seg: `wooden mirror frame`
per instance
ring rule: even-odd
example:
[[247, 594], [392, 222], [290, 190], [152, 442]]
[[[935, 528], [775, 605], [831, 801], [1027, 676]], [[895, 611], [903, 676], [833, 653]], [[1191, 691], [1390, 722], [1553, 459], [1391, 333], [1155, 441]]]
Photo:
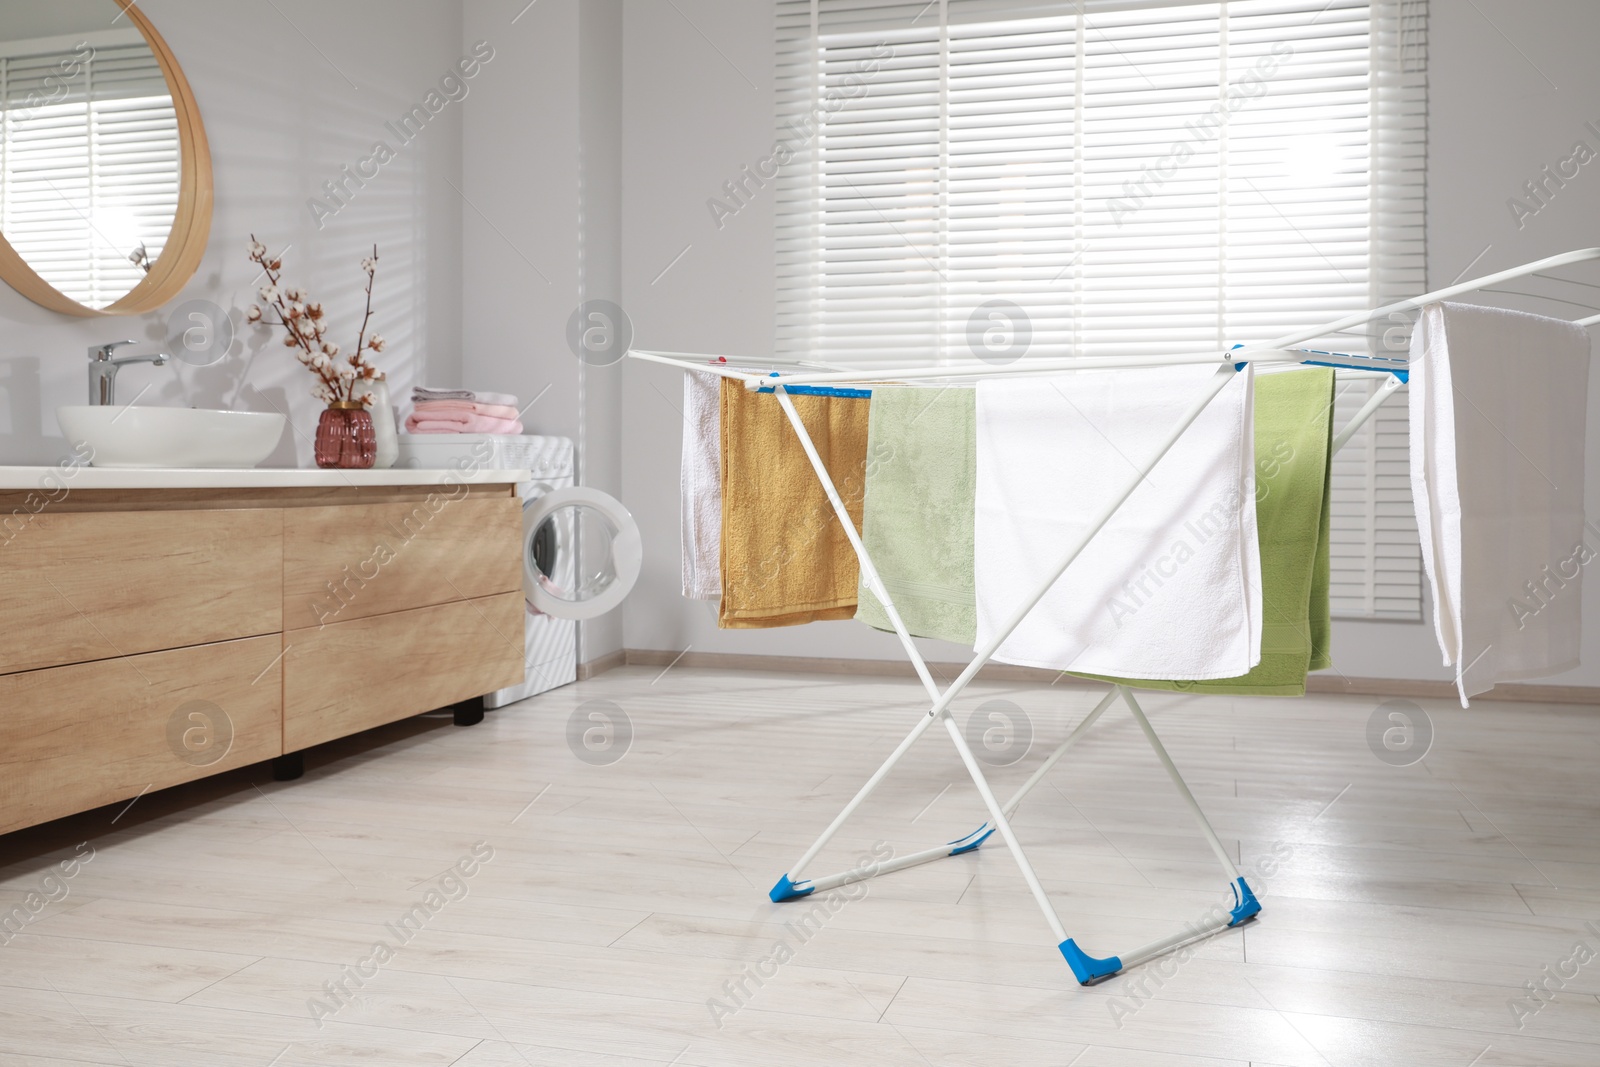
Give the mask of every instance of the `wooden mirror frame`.
[[129, 292], [103, 309], [90, 308], [66, 296], [36, 273], [0, 233], [0, 278], [28, 299], [51, 310], [76, 317], [91, 317], [140, 314], [155, 310], [177, 295], [197, 271], [208, 242], [213, 210], [213, 178], [208, 142], [192, 90], [168, 45], [133, 0], [112, 0], [140, 31], [162, 69], [173, 103], [179, 136], [180, 156], [180, 189], [173, 224], [161, 254], [142, 279]]

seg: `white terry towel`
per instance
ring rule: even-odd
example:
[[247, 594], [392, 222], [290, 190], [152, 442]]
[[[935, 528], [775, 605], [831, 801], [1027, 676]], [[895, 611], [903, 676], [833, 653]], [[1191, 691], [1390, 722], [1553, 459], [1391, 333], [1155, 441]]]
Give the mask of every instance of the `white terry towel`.
[[1484, 307], [1435, 303], [1425, 307], [1413, 336], [1409, 355], [1410, 475], [1424, 564], [1433, 597], [1435, 629], [1446, 666], [1454, 665], [1461, 703], [1501, 682], [1557, 673], [1579, 666], [1582, 567], [1595, 553], [1584, 541], [1583, 492], [1589, 341], [1586, 329], [1565, 320]]
[[684, 373], [684, 415], [680, 478], [682, 583], [683, 595], [689, 599], [715, 600], [721, 596], [720, 550], [722, 499], [720, 464], [720, 399], [721, 377], [708, 372], [694, 371]]
[[[1260, 661], [1262, 608], [1260, 562], [1253, 488], [1253, 369], [1248, 368], [1225, 386], [1015, 631], [1000, 646], [995, 659], [1016, 664], [1115, 676], [1167, 680], [1230, 678], [1245, 674]], [[989, 379], [977, 385], [977, 463], [975, 573], [978, 612], [977, 645], [983, 646], [1042, 583], [1103, 506], [1126, 486], [1213, 378], [1214, 365], [1092, 372], [1042, 379]]]

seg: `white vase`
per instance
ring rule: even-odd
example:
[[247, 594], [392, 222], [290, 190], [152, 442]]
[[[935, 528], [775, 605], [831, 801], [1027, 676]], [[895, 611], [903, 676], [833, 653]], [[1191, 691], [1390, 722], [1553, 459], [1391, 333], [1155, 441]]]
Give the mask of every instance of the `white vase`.
[[368, 383], [374, 399], [370, 414], [373, 422], [376, 447], [376, 453], [373, 465], [374, 470], [392, 468], [399, 456], [399, 449], [395, 410], [392, 406], [386, 380], [378, 380]]

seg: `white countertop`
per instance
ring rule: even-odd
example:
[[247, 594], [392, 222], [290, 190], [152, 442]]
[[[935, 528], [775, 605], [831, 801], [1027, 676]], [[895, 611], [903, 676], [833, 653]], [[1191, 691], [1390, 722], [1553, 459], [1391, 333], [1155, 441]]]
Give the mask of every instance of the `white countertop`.
[[69, 489], [170, 489], [374, 486], [412, 486], [472, 484], [508, 484], [531, 480], [533, 474], [526, 470], [473, 470], [392, 468], [366, 470], [274, 468], [226, 469], [219, 468], [133, 469], [93, 467], [21, 466], [0, 466], [0, 490], [30, 490], [45, 487], [58, 491], [63, 484]]

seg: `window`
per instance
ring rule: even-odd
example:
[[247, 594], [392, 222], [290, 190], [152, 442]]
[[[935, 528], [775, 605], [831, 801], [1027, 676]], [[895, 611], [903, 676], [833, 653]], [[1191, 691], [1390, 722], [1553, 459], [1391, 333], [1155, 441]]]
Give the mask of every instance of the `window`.
[[[1257, 342], [1422, 291], [1424, 285], [1425, 3], [1421, 0], [812, 0], [778, 0], [778, 353], [836, 362], [1195, 352]], [[1354, 617], [1421, 618], [1420, 564], [1405, 474], [1405, 403], [1402, 395], [1338, 462], [1335, 476], [1334, 613]], [[1379, 323], [1366, 332], [1318, 339], [1307, 347], [1365, 354], [1406, 346], [1406, 323]], [[1370, 385], [1342, 381], [1339, 414], [1359, 407]]]
[[[1423, 600], [1418, 537], [1410, 489], [1407, 406], [1404, 388], [1392, 396], [1332, 460], [1330, 556], [1331, 604], [1334, 617], [1421, 621]], [[1371, 396], [1375, 381], [1341, 381], [1335, 407], [1334, 427], [1341, 428]]]
[[[179, 191], [179, 141], [175, 112], [162, 70], [137, 30], [96, 32], [89, 40], [13, 41], [0, 47], [0, 231], [29, 266], [62, 293], [88, 306], [104, 307], [127, 293], [161, 254], [175, 214]], [[144, 266], [132, 259], [142, 247]]]

